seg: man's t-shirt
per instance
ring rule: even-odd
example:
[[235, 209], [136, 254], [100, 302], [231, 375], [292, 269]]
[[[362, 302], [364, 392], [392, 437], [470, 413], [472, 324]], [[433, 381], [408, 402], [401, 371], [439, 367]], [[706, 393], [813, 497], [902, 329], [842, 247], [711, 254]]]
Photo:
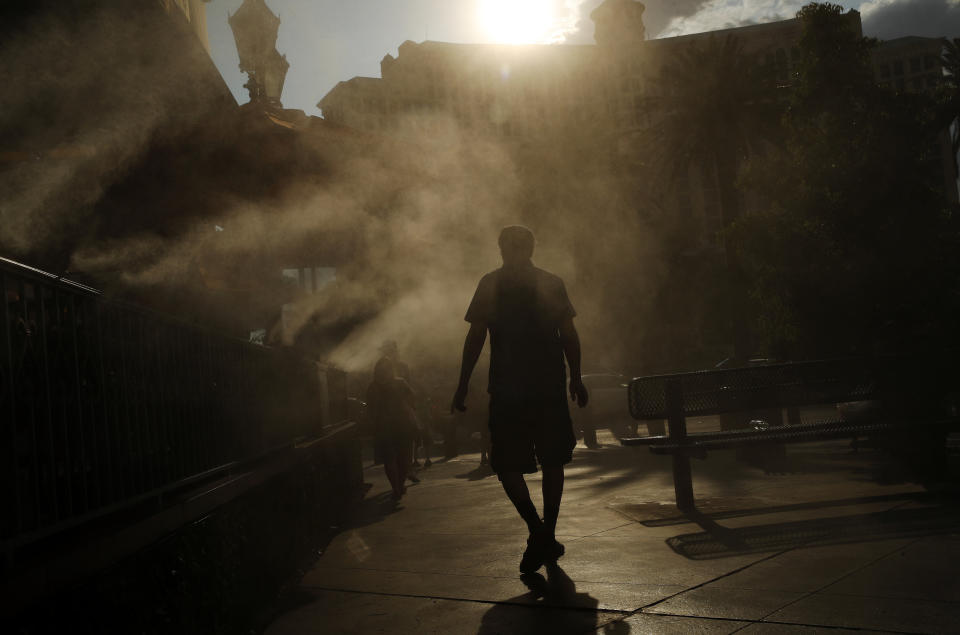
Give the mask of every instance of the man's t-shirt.
[[529, 264], [517, 267], [503, 267], [487, 274], [481, 279], [465, 317], [467, 322], [487, 324], [491, 337], [491, 356], [488, 392], [499, 397], [547, 397], [558, 395], [563, 399], [566, 374], [562, 347], [558, 329], [563, 321], [576, 315], [568, 297], [563, 281], [555, 275]]

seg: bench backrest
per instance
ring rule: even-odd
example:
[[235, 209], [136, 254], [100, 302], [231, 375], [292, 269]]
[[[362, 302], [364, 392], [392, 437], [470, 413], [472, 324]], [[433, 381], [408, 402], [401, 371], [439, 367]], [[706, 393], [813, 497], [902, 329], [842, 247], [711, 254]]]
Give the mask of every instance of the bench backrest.
[[669, 418], [671, 407], [677, 408], [682, 416], [705, 416], [753, 409], [772, 408], [880, 399], [893, 402], [909, 399], [915, 402], [943, 392], [956, 378], [956, 370], [944, 356], [915, 356], [910, 357], [854, 358], [797, 362], [635, 378], [630, 382], [628, 394], [631, 416], [640, 420]]

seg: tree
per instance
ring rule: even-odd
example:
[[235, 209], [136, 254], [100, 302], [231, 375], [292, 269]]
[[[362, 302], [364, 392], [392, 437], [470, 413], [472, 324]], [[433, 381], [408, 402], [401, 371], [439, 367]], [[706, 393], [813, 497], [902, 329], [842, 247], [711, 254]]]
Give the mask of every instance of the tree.
[[[744, 54], [742, 42], [731, 34], [724, 38], [710, 37], [704, 44], [693, 44], [681, 50], [677, 57], [663, 66], [660, 83], [663, 92], [647, 100], [647, 108], [654, 121], [647, 132], [648, 151], [662, 162], [665, 183], [674, 184], [678, 175], [694, 167], [707, 166], [705, 178], [716, 178], [721, 219], [724, 230], [733, 225], [741, 213], [742, 194], [738, 186], [740, 168], [749, 156], [757, 154], [774, 138], [780, 110], [772, 69]], [[747, 302], [737, 250], [730, 245], [728, 236], [724, 235], [725, 257], [728, 279], [725, 313], [732, 332], [734, 357], [743, 361], [751, 353], [747, 319], [744, 313]]]
[[838, 5], [813, 3], [797, 13], [804, 25], [799, 72], [784, 121], [785, 141], [781, 152], [749, 168], [747, 181], [764, 195], [765, 205], [738, 220], [733, 229], [766, 342], [773, 353], [785, 357], [832, 356], [940, 345], [951, 336], [957, 305], [956, 220], [951, 216], [939, 185], [940, 166], [935, 141], [939, 129], [933, 98], [923, 95], [898, 94], [877, 86], [871, 76], [870, 51], [875, 42], [862, 37]]

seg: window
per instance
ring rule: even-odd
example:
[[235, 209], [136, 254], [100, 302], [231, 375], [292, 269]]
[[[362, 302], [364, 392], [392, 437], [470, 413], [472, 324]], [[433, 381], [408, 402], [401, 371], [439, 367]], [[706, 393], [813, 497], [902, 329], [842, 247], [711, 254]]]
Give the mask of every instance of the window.
[[282, 281], [286, 284], [290, 284], [294, 286], [300, 286], [300, 269], [284, 269], [281, 273], [281, 277]]
[[911, 73], [919, 73], [922, 69], [921, 63], [921, 59], [919, 56], [910, 59], [910, 67]]
[[336, 279], [336, 267], [308, 267], [297, 269], [285, 269], [281, 271], [281, 278], [284, 283], [299, 288], [308, 293], [314, 293]]
[[925, 70], [930, 70], [936, 67], [937, 60], [936, 56], [929, 54], [924, 57], [924, 66]]
[[923, 89], [924, 82], [922, 77], [917, 77], [911, 80], [911, 86], [913, 90], [919, 91]]
[[894, 75], [898, 76], [902, 76], [904, 72], [903, 65], [903, 60], [897, 60], [893, 62], [893, 69]]
[[881, 78], [885, 79], [890, 77], [891, 73], [890, 65], [886, 63], [882, 63], [879, 68]]

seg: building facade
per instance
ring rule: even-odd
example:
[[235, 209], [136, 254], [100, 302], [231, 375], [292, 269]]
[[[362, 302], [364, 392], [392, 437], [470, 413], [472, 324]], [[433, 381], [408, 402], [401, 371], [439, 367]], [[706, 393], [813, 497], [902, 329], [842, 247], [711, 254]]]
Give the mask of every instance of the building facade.
[[[642, 19], [643, 4], [634, 0], [607, 0], [593, 12], [596, 45], [497, 45], [407, 41], [399, 46], [397, 57], [386, 55], [381, 62], [381, 78], [358, 77], [339, 83], [318, 104], [326, 121], [384, 135], [413, 136], [430, 132], [430, 128], [451, 125], [502, 140], [509, 147], [540, 149], [577, 136], [589, 140], [590, 151], [614, 155], [622, 164], [635, 156], [633, 140], [652, 127], [650, 98], [668, 100], [670, 64], [695, 47], [733, 35], [752, 64], [770, 70], [779, 86], [789, 86], [800, 61], [801, 20], [795, 19], [647, 41]], [[932, 91], [942, 75], [941, 39], [909, 37], [882, 43], [875, 49], [873, 63], [878, 82], [898, 91]], [[712, 165], [691, 166], [669, 190], [664, 206], [681, 216], [693, 217], [704, 242], [719, 246], [719, 212], [716, 174]], [[949, 199], [957, 200], [956, 174], [946, 135], [943, 141], [944, 186]], [[862, 37], [860, 14], [852, 10], [845, 14], [851, 28]]]
[[873, 56], [875, 76], [881, 85], [902, 92], [921, 92], [935, 89], [943, 77], [942, 55], [944, 43], [943, 38], [933, 38], [910, 36], [882, 42], [875, 50]]
[[[801, 21], [795, 19], [647, 41], [642, 21], [643, 4], [634, 0], [608, 0], [593, 12], [597, 45], [497, 45], [407, 41], [399, 46], [398, 56], [386, 55], [381, 62], [381, 78], [358, 77], [338, 83], [318, 104], [326, 120], [362, 130], [389, 132], [407, 117], [421, 115], [452, 117], [461, 125], [506, 138], [533, 138], [554, 135], [564, 127], [598, 121], [613, 137], [646, 125], [644, 98], [661, 90], [664, 67], [692, 46], [713, 38], [737, 37], [745, 55], [772, 69], [779, 84], [788, 85], [800, 58]], [[904, 93], [933, 90], [942, 76], [942, 38], [906, 37], [880, 43], [872, 55], [875, 74], [879, 84]], [[852, 29], [863, 35], [859, 12], [846, 13]]]
[[169, 14], [181, 20], [185, 20], [200, 41], [206, 51], [210, 54], [210, 46], [208, 36], [206, 16], [206, 0], [157, 0], [162, 8]]
[[[408, 40], [400, 45], [397, 58], [387, 54], [381, 62], [381, 78], [358, 77], [339, 83], [318, 104], [325, 119], [359, 129], [389, 131], [406, 115], [443, 113], [464, 125], [507, 138], [554, 135], [559, 127], [601, 120], [610, 133], [644, 126], [643, 98], [658, 90], [664, 66], [693, 44], [734, 34], [742, 43], [744, 53], [763, 63], [774, 66], [783, 82], [789, 81], [790, 71], [798, 61], [802, 26], [797, 19], [656, 40], [645, 40], [642, 3], [631, 0], [608, 0], [593, 12], [597, 45], [518, 45], [457, 44], [427, 41], [418, 44]], [[849, 14], [859, 32], [859, 14]]]

